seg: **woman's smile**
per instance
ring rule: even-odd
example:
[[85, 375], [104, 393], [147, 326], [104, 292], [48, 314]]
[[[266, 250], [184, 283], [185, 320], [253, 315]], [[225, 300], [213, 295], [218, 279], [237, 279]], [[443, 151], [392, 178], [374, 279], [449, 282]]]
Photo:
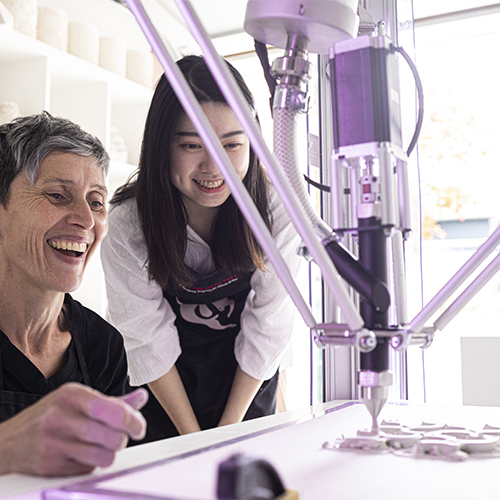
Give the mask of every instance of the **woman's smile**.
[[75, 258], [80, 258], [86, 251], [88, 246], [87, 243], [83, 243], [67, 241], [53, 240], [47, 240], [48, 244], [60, 254], [66, 257]]
[[222, 179], [214, 181], [210, 181], [195, 179], [193, 179], [194, 181], [203, 192], [209, 192], [207, 193], [214, 192], [219, 192], [223, 190], [225, 186], [225, 182], [224, 179]]

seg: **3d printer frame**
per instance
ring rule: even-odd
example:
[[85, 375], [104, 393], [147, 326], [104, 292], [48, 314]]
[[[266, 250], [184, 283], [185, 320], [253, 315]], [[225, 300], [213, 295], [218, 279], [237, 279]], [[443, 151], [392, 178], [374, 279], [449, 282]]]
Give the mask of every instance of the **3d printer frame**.
[[[402, 146], [399, 118], [399, 92], [397, 78], [396, 48], [383, 33], [357, 37], [357, 14], [334, 1], [328, 2], [329, 14], [343, 19], [343, 28], [317, 29], [318, 23], [323, 27], [322, 13], [313, 0], [298, 2], [278, 2], [278, 18], [272, 17], [271, 1], [250, 0], [247, 9], [247, 30], [285, 49], [285, 55], [274, 69], [279, 84], [275, 94], [275, 109], [291, 109], [297, 112], [304, 111], [307, 99], [300, 86], [307, 81], [307, 48], [309, 43], [319, 53], [325, 38], [330, 53], [334, 110], [334, 147], [331, 158], [332, 228], [327, 226], [313, 214], [303, 199], [302, 188], [285, 176], [276, 156], [268, 149], [255, 120], [230, 73], [215, 49], [199, 18], [188, 0], [174, 1], [203, 53], [208, 66], [226, 99], [248, 136], [252, 147], [264, 165], [273, 184], [304, 243], [307, 255], [319, 266], [325, 283], [342, 312], [344, 323], [318, 324], [296, 285], [269, 232], [183, 76], [169, 54], [140, 0], [125, 0], [148, 40], [175, 92], [229, 186], [235, 200], [319, 346], [346, 345], [357, 347], [361, 356], [359, 379], [363, 399], [373, 418], [373, 430], [377, 431], [377, 417], [387, 397], [387, 387], [392, 381], [388, 368], [388, 349], [404, 350], [411, 345], [429, 347], [436, 331], [443, 329], [449, 322], [500, 268], [500, 256], [495, 257], [459, 297], [429, 326], [425, 325], [431, 318], [497, 247], [500, 241], [500, 228], [496, 230], [469, 260], [420, 312], [411, 321], [407, 319], [404, 260], [404, 239], [410, 230], [408, 200], [407, 155]], [[345, 232], [354, 233], [359, 245], [359, 260], [352, 259], [338, 243]], [[351, 299], [341, 275], [361, 296], [359, 309]], [[390, 302], [395, 309], [396, 322], [389, 321], [387, 312]], [[385, 287], [392, 280], [390, 301], [385, 298]], [[284, 19], [283, 26], [276, 31], [277, 19]], [[387, 260], [391, 260], [391, 276], [387, 269]], [[363, 96], [362, 103], [356, 102], [357, 96]], [[352, 273], [345, 273], [354, 266]]]

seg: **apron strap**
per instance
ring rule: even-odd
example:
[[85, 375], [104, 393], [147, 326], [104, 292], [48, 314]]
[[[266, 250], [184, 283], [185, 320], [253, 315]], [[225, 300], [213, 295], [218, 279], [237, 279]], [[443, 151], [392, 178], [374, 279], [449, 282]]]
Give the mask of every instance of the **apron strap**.
[[2, 356], [1, 349], [0, 352], [0, 391], [4, 391], [3, 371]]

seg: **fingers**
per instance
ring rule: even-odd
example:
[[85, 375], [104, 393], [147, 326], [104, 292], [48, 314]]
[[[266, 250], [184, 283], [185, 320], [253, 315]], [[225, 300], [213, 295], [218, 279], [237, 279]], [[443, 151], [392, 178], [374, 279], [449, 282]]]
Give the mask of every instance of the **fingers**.
[[38, 448], [40, 457], [46, 457], [40, 461], [46, 463], [48, 467], [66, 471], [80, 469], [87, 471], [97, 467], [106, 467], [112, 464], [117, 451], [126, 447], [128, 440], [127, 434], [121, 431], [112, 428], [101, 422], [87, 418], [80, 414], [54, 412], [44, 420], [45, 433], [41, 436]]
[[147, 399], [147, 391], [140, 389], [122, 398], [106, 396], [88, 387], [78, 384], [66, 384], [10, 419], [0, 424], [0, 473], [11, 472], [22, 472], [53, 476], [91, 472], [97, 466], [106, 467], [112, 463], [116, 452], [126, 446], [129, 436], [138, 441], [144, 437], [146, 429], [145, 419], [136, 408], [141, 408]]
[[55, 460], [38, 461], [33, 467], [27, 466], [17, 470], [17, 472], [38, 475], [48, 477], [55, 477], [85, 474], [91, 473], [96, 469], [96, 465], [89, 465], [78, 462], [72, 459], [62, 458], [60, 454]]
[[73, 426], [78, 431], [78, 436], [70, 436], [72, 437], [76, 437], [89, 444], [96, 444], [112, 452], [115, 452], [126, 447], [128, 440], [127, 435], [121, 432], [111, 428], [97, 421], [81, 419], [81, 421], [76, 421]]
[[[74, 410], [66, 413], [54, 406], [44, 407], [38, 403], [0, 424], [0, 464], [2, 473], [13, 472], [26, 473], [47, 476], [60, 476], [64, 475], [88, 473], [98, 466], [106, 466], [112, 463], [116, 451], [102, 446], [98, 443], [85, 443], [82, 436], [89, 432], [94, 435], [95, 439], [103, 439], [105, 444], [108, 448], [119, 448], [126, 441], [126, 437], [122, 434], [110, 437], [106, 429], [88, 429], [88, 419], [75, 415]], [[103, 424], [96, 423], [95, 425], [105, 428]]]
[[48, 470], [44, 470], [44, 475], [67, 475], [79, 473], [86, 473], [91, 471], [97, 467], [108, 467], [113, 463], [116, 452], [94, 444], [90, 444], [72, 440], [60, 439], [52, 443], [54, 447], [52, 454], [44, 463], [47, 464]]
[[132, 406], [135, 410], [139, 410], [144, 407], [147, 402], [149, 398], [148, 392], [143, 388], [139, 388], [132, 392], [121, 397], [121, 400]]
[[140, 412], [136, 410], [126, 403], [117, 399], [106, 398], [100, 397], [89, 402], [89, 415], [93, 418], [107, 425], [107, 426], [120, 431], [126, 434], [135, 440], [139, 440], [144, 437], [146, 430], [146, 421]]
[[[73, 407], [75, 411], [92, 420], [95, 420], [116, 431], [121, 432], [136, 440], [140, 440], [144, 437], [146, 430], [146, 422], [142, 414], [125, 401], [120, 398], [106, 396], [94, 390], [84, 386], [76, 384], [68, 384], [55, 391], [55, 393], [59, 392], [58, 397], [61, 398], [60, 404], [64, 404], [67, 407]], [[143, 389], [139, 389], [136, 394], [131, 393], [131, 401], [135, 404], [139, 405], [144, 398]]]
[[65, 441], [61, 447], [61, 451], [65, 454], [68, 463], [76, 463], [85, 468], [106, 467], [110, 466], [113, 462], [115, 457], [115, 452], [94, 444], [87, 444], [79, 442], [75, 442]]

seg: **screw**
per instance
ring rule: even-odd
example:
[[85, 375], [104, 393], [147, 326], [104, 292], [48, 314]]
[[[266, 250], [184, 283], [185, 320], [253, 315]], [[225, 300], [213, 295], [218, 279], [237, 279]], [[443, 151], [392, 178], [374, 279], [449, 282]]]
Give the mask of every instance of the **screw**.
[[392, 347], [396, 349], [397, 348], [401, 346], [403, 342], [403, 339], [401, 335], [394, 335], [391, 339], [391, 341], [390, 342]]

